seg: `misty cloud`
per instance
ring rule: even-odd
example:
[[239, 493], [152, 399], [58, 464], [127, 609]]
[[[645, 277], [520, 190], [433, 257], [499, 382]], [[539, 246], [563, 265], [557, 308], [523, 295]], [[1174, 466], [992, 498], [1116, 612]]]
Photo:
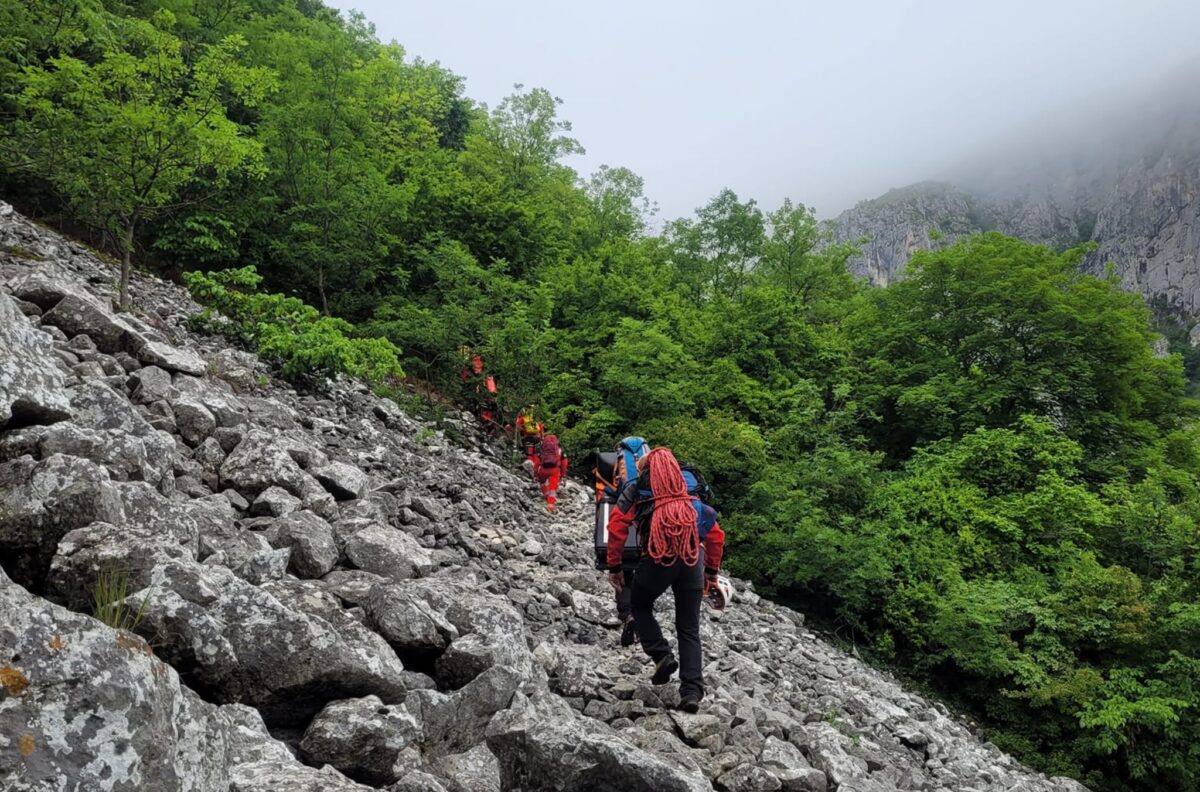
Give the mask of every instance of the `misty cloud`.
[[788, 195], [828, 216], [890, 188], [939, 175], [1033, 123], [1065, 113], [1089, 97], [1130, 95], [1199, 53], [1200, 5], [1192, 0], [1023, 0], [985, 4], [946, 0], [850, 2], [614, 2], [585, 5], [537, 1], [503, 4], [481, 0], [397, 4], [386, 0], [333, 0], [332, 6], [362, 10], [384, 40], [395, 39], [412, 55], [439, 62], [467, 79], [467, 95], [494, 106], [517, 83], [545, 87], [566, 101], [562, 110], [588, 154], [569, 160], [585, 176], [603, 164], [624, 165], [640, 174], [666, 218], [686, 214], [726, 186], [771, 208]]

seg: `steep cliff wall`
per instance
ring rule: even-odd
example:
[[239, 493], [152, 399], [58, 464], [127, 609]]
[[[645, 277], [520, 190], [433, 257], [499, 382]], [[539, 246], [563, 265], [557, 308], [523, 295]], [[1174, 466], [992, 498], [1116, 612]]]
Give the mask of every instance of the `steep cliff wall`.
[[850, 262], [853, 272], [881, 285], [901, 276], [911, 254], [936, 244], [930, 232], [935, 230], [946, 243], [967, 234], [991, 229], [1059, 249], [1093, 241], [1097, 246], [1083, 264], [1084, 270], [1102, 276], [1111, 261], [1124, 289], [1164, 299], [1186, 313], [1200, 313], [1200, 102], [1194, 89], [1196, 73], [1177, 76], [1145, 99], [1120, 108], [1084, 114], [1052, 132], [1027, 131], [1004, 149], [954, 169], [944, 181], [919, 183], [859, 204], [832, 221], [838, 241], [865, 240], [862, 256]]

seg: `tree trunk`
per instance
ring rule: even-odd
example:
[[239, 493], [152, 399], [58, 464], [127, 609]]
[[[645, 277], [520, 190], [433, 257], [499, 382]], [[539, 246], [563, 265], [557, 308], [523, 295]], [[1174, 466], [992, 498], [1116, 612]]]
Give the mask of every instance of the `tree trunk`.
[[131, 270], [131, 254], [134, 242], [134, 234], [136, 221], [131, 221], [126, 225], [123, 249], [119, 295], [119, 309], [126, 312], [130, 307], [129, 286]]

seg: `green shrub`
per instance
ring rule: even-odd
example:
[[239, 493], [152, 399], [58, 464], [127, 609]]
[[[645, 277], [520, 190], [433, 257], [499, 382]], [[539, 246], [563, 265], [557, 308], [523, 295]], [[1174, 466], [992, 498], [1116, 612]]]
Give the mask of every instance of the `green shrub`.
[[93, 613], [94, 617], [112, 628], [132, 632], [142, 620], [148, 600], [148, 595], [135, 609], [127, 602], [129, 581], [129, 570], [117, 567], [110, 567], [101, 570], [96, 581], [93, 594], [94, 609]]
[[207, 307], [193, 319], [197, 326], [225, 335], [257, 350], [260, 355], [274, 363], [284, 378], [294, 381], [317, 381], [342, 375], [359, 378], [376, 385], [404, 376], [399, 360], [400, 350], [387, 339], [355, 337], [355, 326], [344, 320], [321, 315], [317, 310], [297, 298], [257, 292], [262, 280], [252, 265], [244, 268], [205, 273], [193, 272], [184, 274], [184, 280], [195, 298]]

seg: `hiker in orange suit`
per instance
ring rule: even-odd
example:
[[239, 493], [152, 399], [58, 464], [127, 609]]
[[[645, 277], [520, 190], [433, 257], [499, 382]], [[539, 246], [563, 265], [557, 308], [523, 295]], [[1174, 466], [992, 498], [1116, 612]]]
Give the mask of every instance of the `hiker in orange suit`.
[[522, 410], [517, 419], [517, 431], [522, 444], [526, 460], [528, 460], [530, 471], [536, 470], [539, 459], [538, 455], [542, 438], [544, 434], [544, 425], [533, 416], [533, 406], [528, 406]]
[[561, 477], [567, 467], [568, 461], [560, 446], [557, 436], [551, 434], [543, 436], [535, 470], [535, 477], [540, 486], [550, 512], [556, 511], [557, 491]]

